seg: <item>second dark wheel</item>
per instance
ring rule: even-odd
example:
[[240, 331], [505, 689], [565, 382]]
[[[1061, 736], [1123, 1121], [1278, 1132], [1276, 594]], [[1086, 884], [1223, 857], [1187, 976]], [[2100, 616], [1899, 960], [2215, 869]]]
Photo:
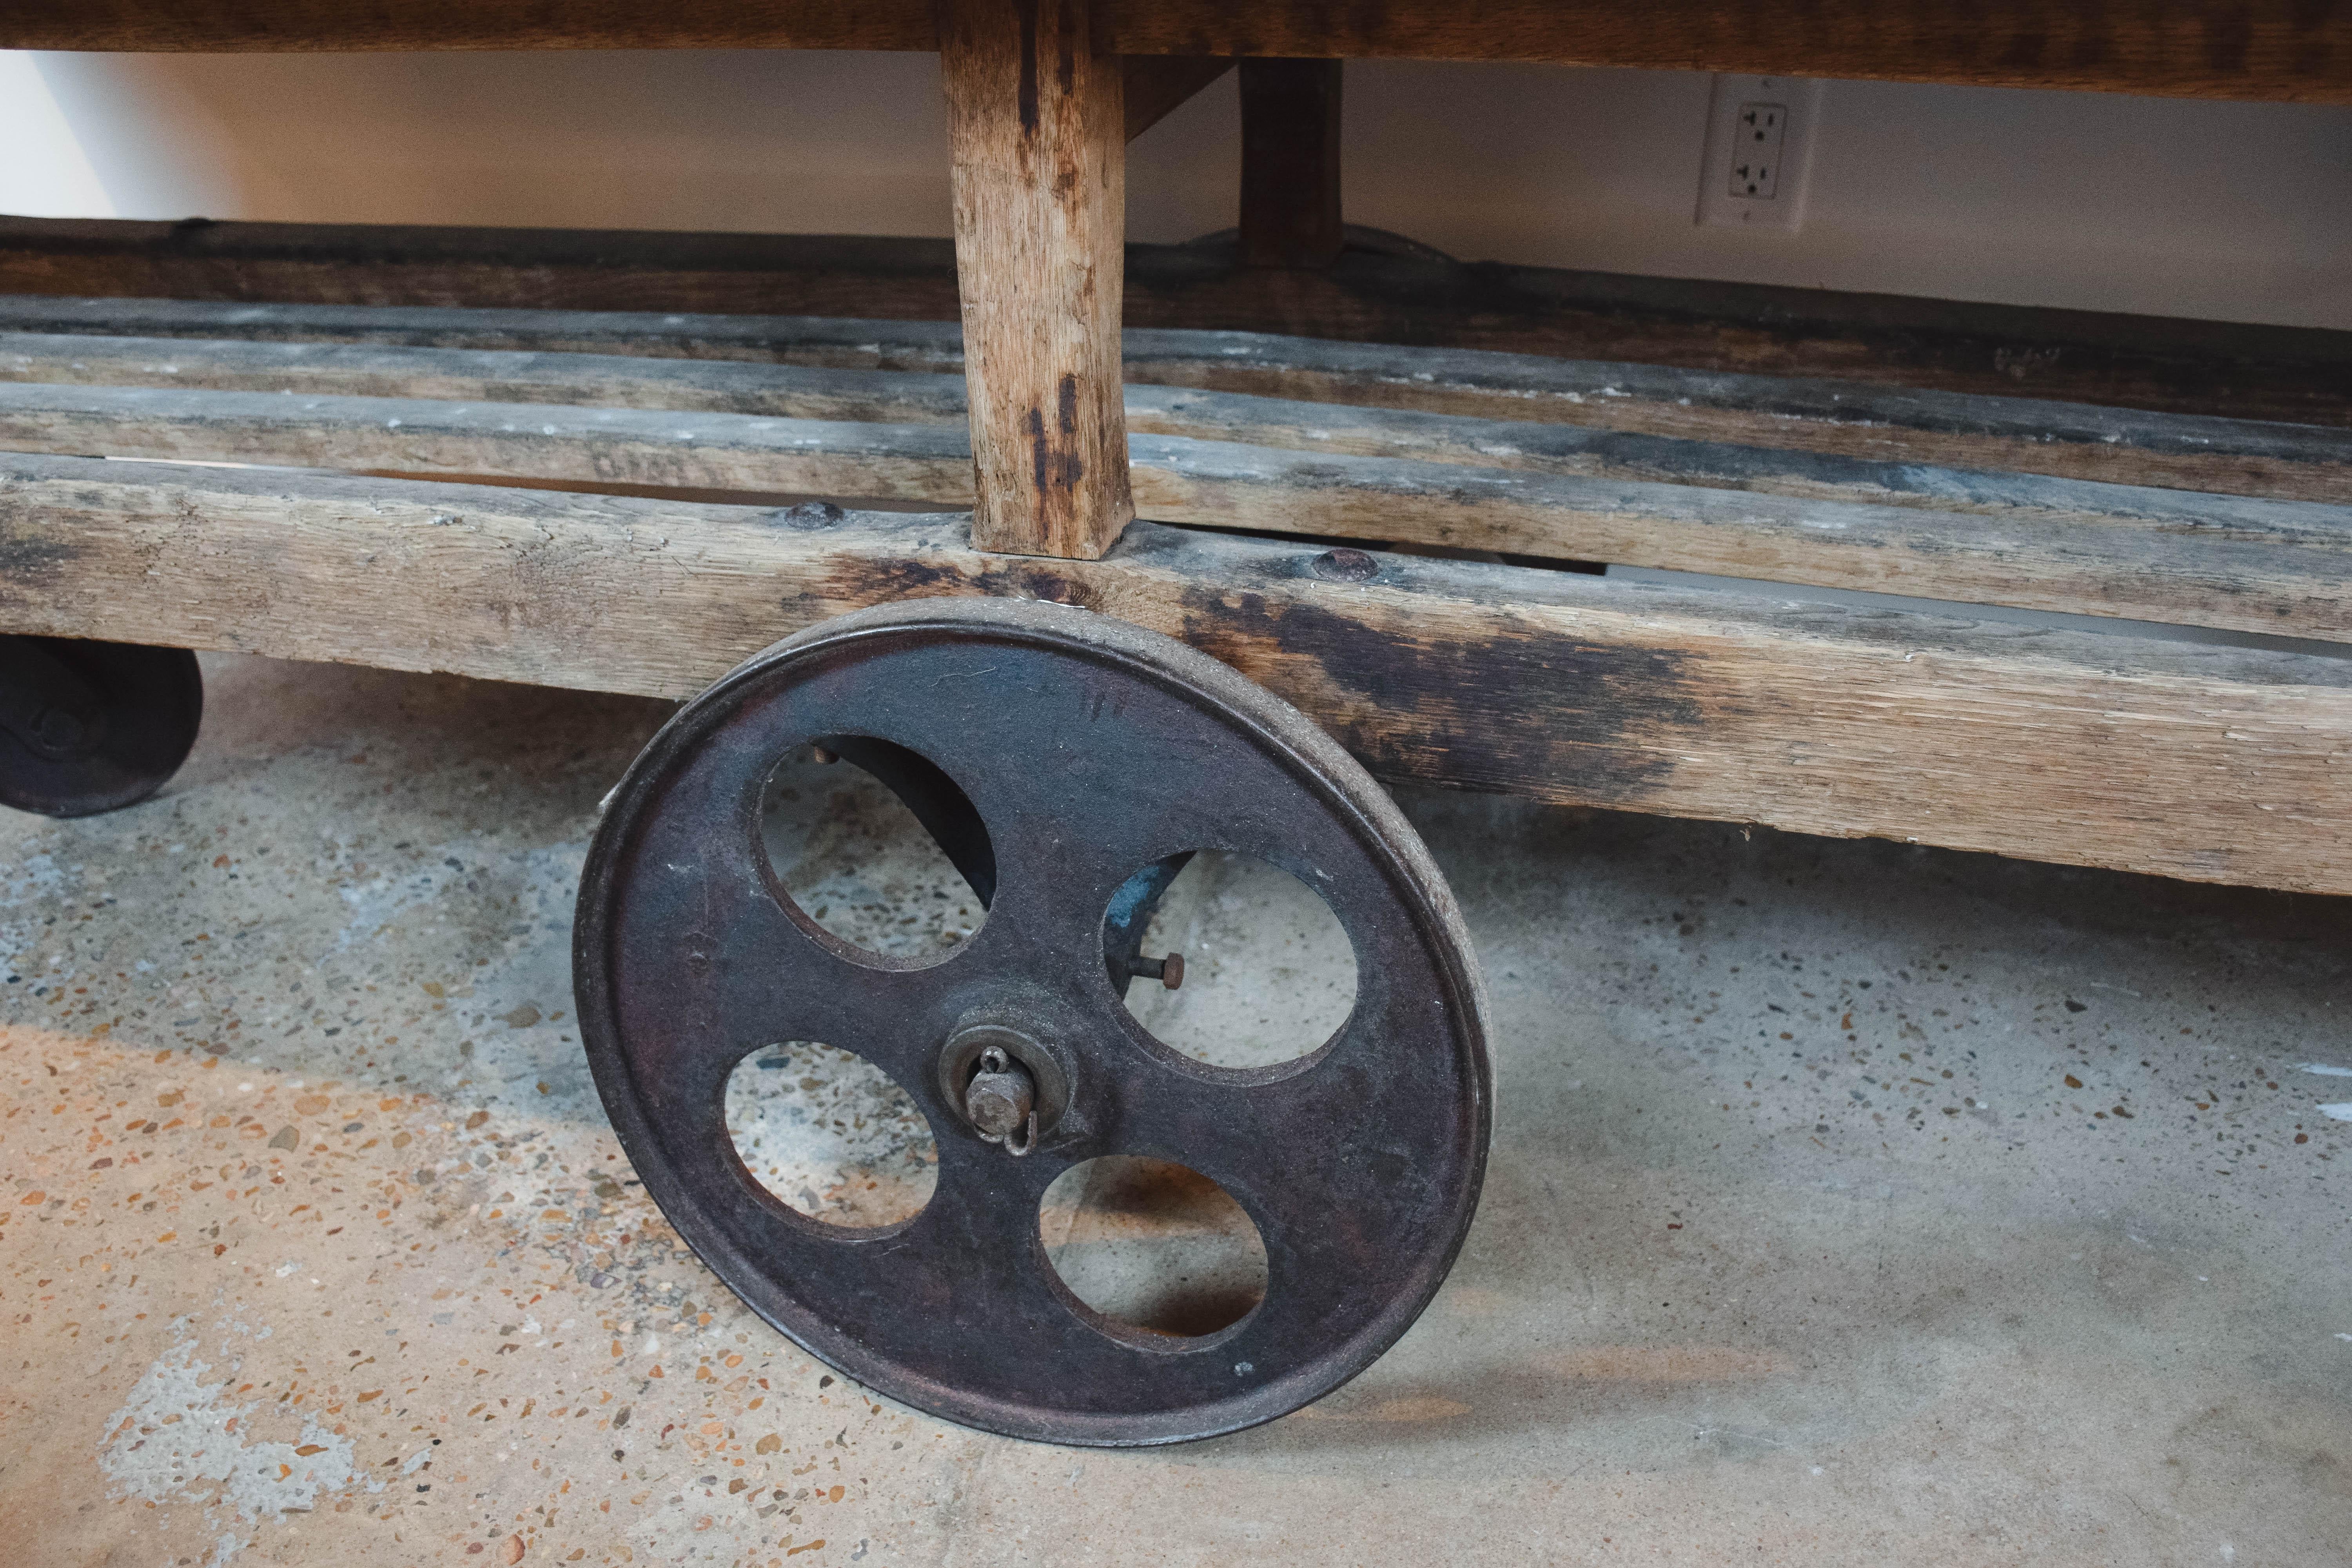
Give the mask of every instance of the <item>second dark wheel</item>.
[[[647, 746], [616, 790], [586, 862], [575, 932], [575, 989], [586, 1050], [621, 1142], [667, 1216], [719, 1277], [772, 1323], [825, 1362], [908, 1405], [996, 1432], [1066, 1444], [1139, 1445], [1198, 1438], [1269, 1420], [1319, 1397], [1363, 1369], [1405, 1331], [1441, 1284], [1472, 1219], [1487, 1152], [1491, 1094], [1482, 986], [1465, 931], [1437, 868], [1385, 793], [1311, 721], [1223, 665], [1156, 633], [1054, 604], [927, 601], [863, 612], [794, 637], [745, 663], [683, 709]], [[1165, 968], [1136, 946], [1151, 904], [1192, 854], [1255, 856], [1306, 883], [1334, 912], [1357, 962], [1354, 1006], [1328, 1041], [1278, 1067], [1218, 1068], [1163, 1046], [1123, 1005], [1122, 993]], [[1040, 1199], [1059, 1173], [1103, 1154], [1175, 1162], [1208, 1177], [1236, 1199], [1264, 1240], [1265, 1294], [1235, 1322], [1200, 1335], [1155, 1332], [1097, 1313], [1057, 1278], [1040, 1237]], [[724, 1121], [729, 1074], [750, 1054], [779, 1040], [820, 1040], [866, 1058], [916, 1101], [938, 1134], [937, 1187], [912, 1219], [863, 1229], [823, 1225], [770, 1194], [739, 1158]], [[761, 848], [761, 791], [782, 758], [812, 750], [864, 765], [905, 800], [986, 908], [976, 930], [940, 957], [884, 958], [835, 937], [799, 905]]]
[[130, 806], [155, 793], [184, 763], [197, 736], [203, 708], [203, 682], [195, 656], [183, 649], [24, 635], [0, 635], [0, 805], [55, 817], [82, 816]]

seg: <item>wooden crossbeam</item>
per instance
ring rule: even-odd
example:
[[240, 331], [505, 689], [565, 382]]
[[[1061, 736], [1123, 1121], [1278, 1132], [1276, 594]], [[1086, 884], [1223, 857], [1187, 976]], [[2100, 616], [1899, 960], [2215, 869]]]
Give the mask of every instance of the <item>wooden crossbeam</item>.
[[1101, 24], [1124, 52], [1516, 61], [1764, 75], [1929, 81], [2173, 96], [2352, 102], [2352, 12], [2307, 0], [2235, 0], [2229, 4], [2107, 5], [2101, 0], [1998, 0], [1960, 7], [1941, 0], [1811, 0], [1796, 10], [1768, 10], [1737, 0], [1101, 0]]
[[[2321, 0], [2235, 0], [2231, 3], [2116, 5], [2095, 0], [1999, 0], [1961, 9], [1937, 0], [1821, 0], [1769, 16], [1730, 0], [1100, 0], [1096, 19], [1107, 51], [1128, 54], [1497, 59], [1669, 69], [1948, 82], [2249, 100], [2352, 102], [2352, 17]], [[940, 46], [929, 0], [678, 0], [656, 7], [617, 0], [409, 0], [358, 6], [330, 0], [243, 0], [236, 5], [191, 5], [169, 0], [14, 0], [0, 19], [0, 47], [44, 49], [284, 50], [742, 47], [928, 49]]]
[[[1376, 540], [1559, 560], [1590, 561], [2352, 642], [2352, 600], [2339, 591], [2352, 559], [2352, 509], [2210, 498], [2205, 516], [2164, 512], [2161, 490], [2141, 517], [2110, 495], [2105, 513], [1961, 511], [1795, 498], [1700, 486], [1318, 453], [1143, 435], [1132, 438], [1133, 489], [1144, 514], [1156, 520], [1332, 539]], [[953, 424], [893, 425], [710, 413], [0, 383], [0, 448], [721, 491], [836, 495], [969, 506], [973, 497], [969, 450]]]
[[1375, 555], [1369, 579], [1325, 567], [1317, 548], [1139, 525], [1103, 561], [1015, 558], [974, 551], [961, 518], [791, 511], [280, 471], [163, 468], [75, 458], [0, 457], [0, 630], [135, 640], [673, 697], [688, 695], [766, 643], [825, 617], [881, 600], [936, 594], [1017, 595], [1083, 605], [1183, 637], [1307, 710], [1385, 777], [1845, 836], [1875, 836], [2179, 877], [2344, 893], [2352, 886], [2352, 660], [2160, 644], [1654, 589], [1529, 569]]

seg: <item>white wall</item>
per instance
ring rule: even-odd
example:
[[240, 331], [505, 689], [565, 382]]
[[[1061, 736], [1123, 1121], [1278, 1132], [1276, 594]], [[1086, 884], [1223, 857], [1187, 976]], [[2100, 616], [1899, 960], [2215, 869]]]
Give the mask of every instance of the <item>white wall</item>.
[[[1840, 82], [1825, 91], [1807, 226], [1796, 236], [1696, 226], [1691, 222], [1709, 81], [1695, 74], [1360, 61], [1349, 67], [1347, 200], [1350, 220], [1403, 232], [1465, 258], [2352, 329], [2352, 110]], [[647, 53], [241, 56], [0, 56], [0, 211], [51, 215], [945, 234], [950, 211], [935, 60], [927, 55]], [[1172, 241], [1232, 223], [1238, 138], [1231, 77], [1140, 139], [1131, 155], [1131, 234]]]

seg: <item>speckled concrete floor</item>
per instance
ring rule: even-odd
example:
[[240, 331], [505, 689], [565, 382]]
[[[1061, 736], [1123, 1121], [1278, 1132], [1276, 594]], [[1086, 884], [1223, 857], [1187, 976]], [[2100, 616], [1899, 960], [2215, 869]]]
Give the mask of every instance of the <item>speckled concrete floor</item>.
[[655, 704], [347, 669], [213, 660], [206, 736], [169, 793], [131, 812], [74, 824], [0, 820], [1, 1080], [0, 1520], [14, 1563], [2341, 1563], [2352, 1539], [2352, 1125], [2320, 1110], [2352, 1098], [2352, 912], [2340, 902], [2205, 889], [1927, 852], [1428, 795], [1408, 801], [1468, 910], [1496, 996], [1500, 1115], [1485, 1207], [1449, 1287], [1391, 1355], [1323, 1404], [1249, 1435], [1168, 1451], [1084, 1454], [981, 1437], [866, 1396], [740, 1310], [643, 1198], [605, 1128], [569, 1023], [569, 901], [596, 802], [664, 711]]

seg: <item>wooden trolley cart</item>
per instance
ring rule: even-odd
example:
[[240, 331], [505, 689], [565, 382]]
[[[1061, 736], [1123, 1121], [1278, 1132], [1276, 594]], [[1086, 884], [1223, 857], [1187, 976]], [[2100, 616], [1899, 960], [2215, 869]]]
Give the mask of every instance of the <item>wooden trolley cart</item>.
[[[2352, 893], [2352, 662], [2309, 646], [2352, 642], [2352, 335], [1470, 267], [1346, 229], [1337, 200], [1338, 61], [1353, 57], [1512, 59], [2352, 103], [2352, 8], [2273, 0], [2189, 0], [2135, 7], [2033, 0], [1958, 10], [1918, 0], [1822, 0], [1769, 36], [1722, 1], [930, 0], [522, 4], [22, 0], [0, 9], [0, 45], [44, 48], [291, 49], [734, 47], [939, 50], [951, 117], [956, 241], [908, 242], [10, 221], [0, 237], [0, 630], [23, 636], [229, 650], [686, 698], [777, 640], [875, 605], [943, 596], [1055, 602], [1169, 634], [1296, 705], [1381, 777], [2276, 888]], [[1124, 247], [1124, 142], [1240, 59], [1246, 123], [1242, 226], [1231, 244]], [[1309, 1377], [1244, 1405], [1177, 1400], [1128, 1426], [896, 1390], [964, 1418], [1076, 1441], [1160, 1440], [1265, 1418], [1329, 1385]], [[2298, 639], [2206, 647], [1785, 599], [1772, 583], [1855, 589]], [[1457, 1007], [1461, 1150], [1484, 1143], [1484, 1059], [1470, 980]], [[1674, 590], [1603, 580], [1599, 562], [1756, 579], [1752, 594]], [[814, 1348], [891, 1387], [890, 1376], [781, 1309], [761, 1308]], [[722, 1240], [679, 1221], [727, 1279], [753, 1295]], [[938, 504], [935, 511], [847, 510], [795, 495]], [[1451, 1244], [1423, 1258], [1405, 1295], [1434, 1287]]]

